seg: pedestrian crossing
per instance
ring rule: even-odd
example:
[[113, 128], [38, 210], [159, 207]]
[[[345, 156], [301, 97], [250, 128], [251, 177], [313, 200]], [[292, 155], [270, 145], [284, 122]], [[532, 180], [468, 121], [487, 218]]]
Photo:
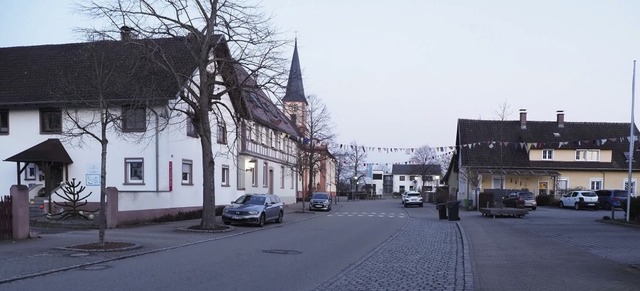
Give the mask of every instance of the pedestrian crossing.
[[332, 212], [326, 215], [328, 216], [339, 217], [375, 217], [386, 218], [406, 218], [408, 214], [401, 212], [402, 213], [388, 212]]

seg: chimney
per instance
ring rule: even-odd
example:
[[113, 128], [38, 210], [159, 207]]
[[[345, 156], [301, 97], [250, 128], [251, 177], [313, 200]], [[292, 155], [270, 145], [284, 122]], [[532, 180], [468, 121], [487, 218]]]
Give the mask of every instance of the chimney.
[[558, 128], [564, 128], [564, 114], [563, 110], [558, 110], [557, 113], [557, 124]]
[[519, 110], [520, 116], [520, 125], [521, 129], [525, 129], [527, 128], [526, 123], [526, 109], [521, 109]]
[[130, 27], [126, 26], [122, 26], [120, 29], [121, 40], [124, 41], [128, 41], [135, 38], [134, 29]]

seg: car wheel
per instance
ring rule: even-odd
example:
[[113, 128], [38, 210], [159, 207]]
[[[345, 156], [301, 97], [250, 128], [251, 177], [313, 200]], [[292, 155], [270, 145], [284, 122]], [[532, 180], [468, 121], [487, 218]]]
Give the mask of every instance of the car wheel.
[[331, 206], [329, 206], [327, 210], [327, 211], [331, 211]]
[[609, 203], [605, 203], [604, 208], [607, 210], [611, 210], [611, 205]]
[[564, 208], [564, 205], [562, 201], [561, 201], [559, 205], [560, 208]]
[[418, 206], [422, 207], [425, 205], [421, 204]]
[[259, 227], [263, 227], [265, 224], [265, 214], [263, 214], [265, 213], [261, 214], [259, 219], [258, 224]]
[[535, 207], [532, 207], [532, 210], [536, 210], [537, 207], [533, 206]]
[[232, 223], [229, 221], [223, 221], [224, 225], [229, 225]]
[[284, 212], [280, 211], [279, 215], [276, 221], [276, 223], [282, 223], [283, 219], [283, 213]]
[[575, 210], [579, 210], [580, 208], [579, 203], [575, 203], [574, 208]]

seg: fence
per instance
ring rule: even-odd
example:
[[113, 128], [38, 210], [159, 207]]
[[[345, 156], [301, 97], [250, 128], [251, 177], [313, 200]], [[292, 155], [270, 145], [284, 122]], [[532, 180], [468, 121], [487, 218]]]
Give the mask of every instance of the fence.
[[11, 196], [6, 195], [5, 197], [0, 196], [0, 240], [8, 240], [13, 238], [12, 219], [12, 205]]

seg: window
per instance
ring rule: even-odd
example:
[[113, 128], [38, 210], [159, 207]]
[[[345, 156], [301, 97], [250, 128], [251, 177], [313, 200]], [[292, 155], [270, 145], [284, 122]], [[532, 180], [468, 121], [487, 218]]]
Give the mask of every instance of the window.
[[254, 133], [253, 139], [254, 141], [259, 142], [260, 136], [260, 129], [258, 125], [254, 125], [253, 135]]
[[224, 122], [220, 122], [217, 126], [217, 143], [222, 144], [227, 144], [227, 135], [226, 126]]
[[250, 167], [252, 182], [252, 186], [256, 187], [257, 185], [257, 174], [258, 176], [257, 169], [257, 164], [255, 160], [251, 160], [253, 161], [250, 161]]
[[417, 179], [416, 178], [415, 176], [409, 176], [409, 181], [413, 181]]
[[264, 162], [263, 165], [263, 187], [267, 187], [268, 185], [268, 166], [267, 162]]
[[279, 188], [284, 189], [285, 185], [284, 187], [285, 181], [285, 167], [283, 166], [280, 167], [281, 171], [281, 187]]
[[[631, 187], [631, 192], [634, 196], [636, 192], [636, 180], [632, 180]], [[628, 188], [628, 179], [625, 179], [624, 182], [624, 190], [627, 190]]]
[[279, 137], [276, 133], [275, 140], [275, 148], [279, 150], [282, 150], [282, 139], [280, 135]]
[[543, 149], [542, 152], [542, 160], [553, 160], [553, 149]]
[[193, 171], [192, 161], [190, 160], [182, 160], [182, 185], [193, 185], [193, 179], [192, 181], [193, 174], [192, 169]]
[[229, 166], [227, 165], [222, 165], [221, 174], [222, 174], [221, 179], [221, 185], [224, 186], [228, 186], [230, 185], [229, 178]]
[[599, 161], [599, 150], [595, 150], [578, 149], [576, 152], [575, 160], [578, 161]]
[[187, 136], [194, 137], [198, 137], [198, 133], [197, 133], [195, 124], [192, 118], [188, 117], [186, 119], [187, 132]]
[[590, 179], [590, 189], [593, 190], [601, 190], [602, 188], [602, 179], [598, 178], [599, 179]]
[[492, 177], [492, 188], [495, 189], [502, 189], [504, 188], [504, 184], [502, 179], [503, 178], [499, 176], [496, 176]]
[[146, 130], [146, 111], [144, 107], [122, 107], [122, 127], [123, 131], [128, 132], [140, 132]]
[[0, 134], [8, 134], [9, 132], [9, 115], [8, 111], [4, 111], [0, 110]]
[[267, 141], [266, 139], [266, 144], [269, 146], [273, 147], [273, 136], [272, 130], [268, 129], [267, 128], [265, 134]]
[[142, 158], [125, 158], [125, 184], [140, 184], [144, 183], [143, 160]]
[[28, 163], [25, 170], [24, 180], [36, 180], [37, 174], [36, 176], [37, 171], [37, 167], [36, 164], [32, 163]]
[[402, 175], [400, 176], [399, 177], [399, 181], [405, 181], [406, 177], [407, 176]]
[[62, 133], [62, 115], [61, 110], [57, 109], [40, 109], [40, 129], [41, 133]]
[[294, 168], [291, 168], [291, 179], [290, 188], [293, 189], [294, 187], [294, 179], [295, 181], [294, 172], [295, 174]]

